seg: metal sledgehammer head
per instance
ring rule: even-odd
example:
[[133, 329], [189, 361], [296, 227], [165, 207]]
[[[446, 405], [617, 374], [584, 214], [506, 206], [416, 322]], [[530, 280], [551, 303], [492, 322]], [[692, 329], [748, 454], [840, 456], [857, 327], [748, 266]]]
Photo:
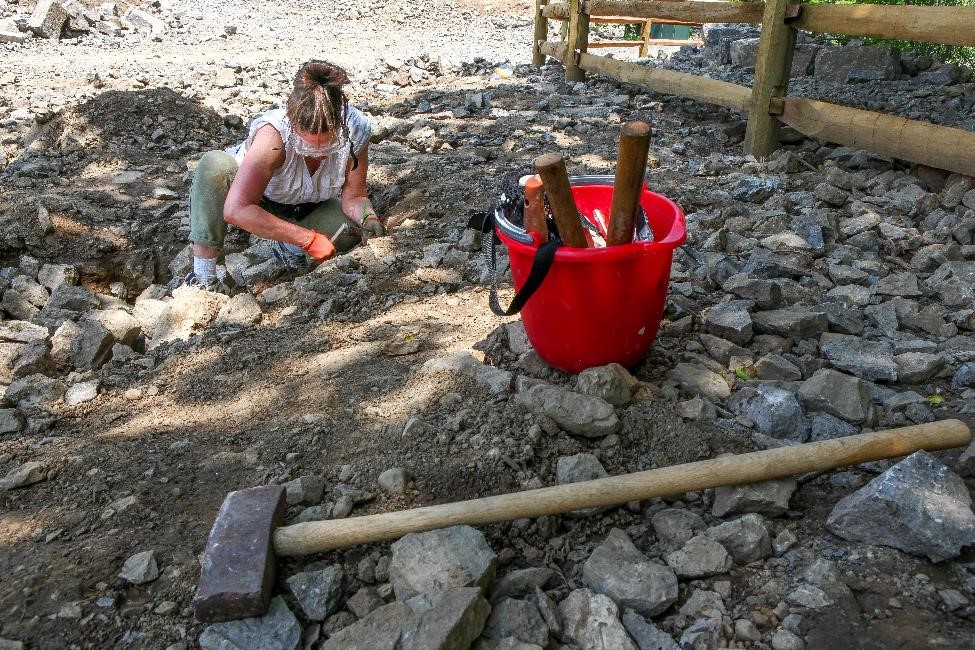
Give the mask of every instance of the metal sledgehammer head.
[[202, 564], [201, 575], [193, 602], [194, 613], [201, 622], [217, 622], [262, 615], [267, 610], [275, 575], [275, 558], [271, 533], [281, 524], [285, 511], [285, 489], [281, 486], [261, 486], [232, 492], [225, 499], [218, 513], [207, 543]]

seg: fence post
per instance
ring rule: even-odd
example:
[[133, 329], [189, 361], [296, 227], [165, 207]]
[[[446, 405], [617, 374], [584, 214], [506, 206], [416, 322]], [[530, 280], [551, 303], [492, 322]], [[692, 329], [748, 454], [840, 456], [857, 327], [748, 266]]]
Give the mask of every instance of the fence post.
[[644, 58], [648, 56], [649, 42], [652, 36], [652, 31], [653, 23], [652, 19], [646, 19], [642, 25], [641, 34], [642, 42], [639, 51], [639, 57]]
[[539, 43], [547, 40], [548, 26], [548, 19], [542, 15], [542, 10], [549, 2], [549, 0], [536, 0], [536, 11], [534, 29], [534, 38], [532, 50], [532, 64], [538, 66], [544, 63], [545, 57], [541, 52], [539, 48]]
[[584, 81], [586, 72], [577, 66], [575, 51], [586, 52], [588, 48], [589, 15], [582, 13], [582, 0], [569, 0], [569, 24], [566, 53], [566, 58], [564, 62], [565, 70], [565, 77], [567, 81]]
[[760, 158], [766, 157], [776, 149], [778, 136], [778, 120], [770, 112], [771, 98], [786, 96], [796, 37], [796, 31], [785, 23], [785, 14], [790, 0], [766, 0], [751, 97], [751, 102], [745, 136], [745, 152]]

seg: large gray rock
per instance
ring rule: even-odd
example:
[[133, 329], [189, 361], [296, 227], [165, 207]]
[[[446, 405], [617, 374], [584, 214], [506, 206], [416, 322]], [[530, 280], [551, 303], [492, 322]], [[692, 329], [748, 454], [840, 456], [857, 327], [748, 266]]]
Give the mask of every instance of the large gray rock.
[[78, 284], [80, 277], [78, 270], [74, 266], [61, 264], [42, 264], [39, 269], [37, 279], [40, 284], [53, 292], [56, 289], [62, 284], [67, 284], [74, 285]]
[[735, 300], [716, 305], [707, 312], [704, 321], [704, 328], [706, 332], [721, 337], [739, 345], [745, 345], [751, 340], [753, 333], [752, 319], [749, 312], [752, 305], [750, 301]]
[[756, 387], [747, 386], [734, 394], [727, 404], [731, 410], [752, 420], [759, 431], [776, 439], [787, 439], [802, 442], [808, 438], [809, 425], [802, 408], [794, 394], [786, 390], [768, 385], [760, 385]]
[[0, 341], [10, 343], [28, 343], [46, 339], [48, 335], [48, 331], [45, 327], [25, 321], [8, 320], [0, 323]]
[[796, 481], [791, 478], [787, 478], [735, 486], [726, 486], [715, 488], [712, 512], [717, 517], [741, 513], [757, 513], [770, 517], [774, 517], [782, 514], [788, 510], [789, 501], [797, 486]]
[[685, 509], [675, 508], [669, 508], [656, 512], [650, 520], [658, 539], [665, 550], [677, 550], [681, 548], [693, 537], [698, 533], [704, 531], [706, 527], [704, 520], [694, 512]]
[[559, 485], [602, 478], [608, 475], [601, 463], [594, 455], [587, 453], [582, 453], [571, 456], [563, 456], [558, 459], [556, 469], [556, 480]]
[[733, 44], [744, 39], [758, 38], [759, 33], [755, 26], [744, 24], [705, 24], [702, 28], [703, 42], [704, 40], [703, 53], [706, 60], [721, 65], [727, 65], [732, 62], [730, 50]]
[[24, 411], [34, 408], [46, 409], [52, 406], [64, 396], [66, 388], [63, 383], [55, 379], [39, 374], [34, 374], [14, 381], [4, 390], [4, 399], [8, 402], [16, 404], [18, 408]]
[[419, 593], [457, 587], [476, 586], [484, 590], [493, 579], [496, 567], [496, 556], [480, 532], [470, 526], [456, 526], [423, 533], [409, 534], [392, 544], [392, 559], [389, 570], [390, 577], [397, 599], [405, 600]]
[[872, 422], [874, 415], [874, 407], [867, 385], [858, 378], [830, 369], [819, 369], [801, 385], [798, 393], [807, 410], [825, 412], [848, 421], [859, 424]]
[[970, 308], [975, 300], [975, 261], [949, 261], [944, 263], [926, 280], [926, 284], [936, 292], [948, 308]]
[[897, 377], [899, 382], [909, 384], [922, 383], [932, 379], [946, 366], [946, 361], [943, 355], [918, 352], [907, 352], [895, 356], [894, 359], [897, 366]]
[[680, 650], [678, 646], [669, 635], [658, 628], [652, 623], [647, 621], [639, 614], [631, 609], [625, 609], [622, 618], [622, 622], [626, 630], [635, 642], [640, 650]]
[[69, 17], [64, 5], [57, 0], [40, 0], [35, 6], [27, 25], [29, 30], [39, 38], [59, 40]]
[[772, 554], [771, 542], [765, 521], [761, 515], [751, 513], [743, 516], [738, 519], [726, 522], [707, 529], [706, 534], [722, 545], [737, 564], [747, 564], [768, 557]]
[[121, 309], [110, 309], [108, 310], [93, 310], [85, 315], [81, 322], [90, 321], [97, 322], [110, 332], [116, 341], [131, 347], [142, 332], [139, 322], [129, 313]]
[[0, 479], [0, 489], [10, 490], [21, 487], [25, 487], [45, 480], [47, 473], [47, 467], [44, 463], [37, 461], [30, 461], [10, 470], [4, 478]]
[[700, 396], [715, 401], [723, 400], [730, 396], [731, 390], [726, 380], [721, 376], [699, 365], [687, 363], [680, 363], [668, 373], [668, 379], [672, 380], [684, 391], [693, 396]]
[[[409, 630], [414, 625], [416, 617], [412, 610], [403, 602], [394, 602], [374, 610], [359, 621], [332, 634], [321, 646], [321, 650], [402, 650], [403, 646], [401, 642], [404, 629]], [[262, 646], [250, 646], [256, 648]]]
[[96, 295], [90, 290], [86, 288], [63, 283], [54, 288], [43, 311], [56, 311], [63, 310], [80, 313], [85, 313], [99, 307], [99, 302]]
[[115, 342], [114, 336], [97, 321], [89, 320], [84, 320], [79, 323], [79, 331], [77, 336], [72, 339], [70, 348], [71, 362], [77, 370], [91, 370], [99, 368], [110, 359], [113, 346]]
[[483, 633], [491, 608], [477, 587], [451, 589], [418, 595], [405, 602], [414, 615], [414, 622], [402, 631], [400, 650], [465, 650]]
[[773, 334], [798, 340], [818, 336], [827, 330], [828, 320], [825, 312], [791, 308], [756, 312], [751, 315], [755, 331], [764, 334]]
[[871, 381], [897, 381], [897, 364], [894, 358], [892, 345], [882, 341], [869, 341], [858, 337], [840, 334], [824, 334], [820, 340], [821, 351], [835, 367], [847, 371], [860, 378]]
[[287, 586], [307, 618], [314, 621], [321, 621], [340, 608], [344, 585], [344, 571], [341, 565], [335, 564], [323, 570], [301, 572], [291, 576], [287, 580]]
[[619, 619], [619, 613], [616, 604], [607, 596], [594, 593], [588, 589], [577, 589], [572, 592], [558, 606], [563, 619], [563, 637], [574, 643], [582, 650], [637, 650]]
[[810, 434], [809, 441], [816, 442], [845, 437], [858, 433], [859, 429], [843, 420], [828, 413], [818, 412], [810, 415]]
[[677, 579], [672, 569], [649, 560], [635, 547], [626, 533], [619, 529], [613, 529], [602, 544], [595, 549], [583, 567], [583, 581], [594, 591], [608, 596], [621, 607], [628, 607], [646, 616], [653, 616], [666, 610], [678, 597]]
[[226, 296], [185, 285], [173, 290], [173, 300], [167, 303], [159, 317], [152, 332], [150, 347], [155, 347], [161, 343], [176, 340], [187, 340], [193, 335], [198, 334], [213, 322], [223, 305], [230, 299]]
[[256, 298], [250, 292], [242, 292], [233, 296], [221, 307], [214, 325], [245, 326], [257, 323], [262, 318], [262, 309]]
[[10, 408], [4, 408], [0, 410], [0, 434], [14, 433], [22, 430], [25, 425], [25, 421], [22, 415], [16, 409]]
[[531, 567], [522, 569], [515, 569], [496, 581], [491, 589], [489, 601], [496, 602], [506, 597], [519, 598], [534, 594], [536, 589], [541, 588], [555, 576], [555, 572], [551, 569], [543, 567]]
[[485, 387], [493, 394], [501, 394], [509, 391], [514, 377], [510, 372], [480, 363], [469, 351], [460, 351], [448, 356], [432, 359], [423, 364], [423, 372], [432, 373], [442, 371], [454, 372], [470, 378], [479, 384]]
[[814, 77], [819, 81], [841, 84], [868, 81], [897, 80], [900, 75], [900, 54], [897, 49], [889, 46], [850, 46], [848, 47], [825, 47], [820, 50], [816, 58]]
[[548, 644], [549, 630], [536, 605], [528, 601], [506, 598], [494, 605], [483, 631], [483, 636], [494, 639], [515, 638], [527, 643], [533, 643], [543, 647]]
[[280, 595], [272, 598], [267, 614], [263, 616], [214, 624], [205, 628], [199, 639], [199, 644], [202, 650], [250, 650], [258, 648], [262, 650], [297, 650], [301, 639], [301, 626]]
[[549, 417], [565, 430], [575, 434], [590, 438], [601, 437], [615, 433], [619, 430], [620, 422], [612, 405], [599, 398], [543, 383], [539, 383], [518, 394], [518, 401], [526, 408], [537, 415]]
[[602, 399], [611, 404], [618, 406], [623, 406], [629, 403], [639, 382], [621, 365], [615, 363], [586, 369], [577, 376], [576, 385], [578, 392]]
[[732, 558], [721, 544], [706, 535], [698, 535], [690, 540], [679, 550], [665, 554], [664, 559], [679, 577], [693, 579], [706, 577], [727, 572], [733, 564]]
[[971, 508], [971, 497], [965, 484], [960, 478], [927, 452], [919, 451], [892, 467], [859, 490], [838, 501], [827, 521], [828, 530], [848, 540], [891, 546], [912, 554], [926, 556], [933, 561], [941, 561], [958, 556], [964, 546], [975, 544], [975, 516]]

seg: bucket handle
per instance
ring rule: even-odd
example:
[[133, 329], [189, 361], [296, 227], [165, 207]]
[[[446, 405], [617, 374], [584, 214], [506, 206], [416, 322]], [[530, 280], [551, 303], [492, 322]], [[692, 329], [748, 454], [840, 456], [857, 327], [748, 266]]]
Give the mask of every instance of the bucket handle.
[[[469, 219], [467, 226], [485, 234], [490, 232], [488, 243], [488, 257], [491, 274], [491, 285], [489, 297], [489, 307], [496, 316], [509, 316], [519, 313], [537, 289], [541, 286], [551, 267], [560, 243], [555, 237], [537, 247], [529, 274], [521, 288], [517, 292], [508, 308], [502, 309], [498, 294], [498, 278], [496, 253], [497, 245], [501, 243], [494, 225], [509, 224], [498, 212], [481, 211], [473, 213]], [[522, 231], [517, 239], [528, 238], [528, 243], [535, 243], [530, 235]]]

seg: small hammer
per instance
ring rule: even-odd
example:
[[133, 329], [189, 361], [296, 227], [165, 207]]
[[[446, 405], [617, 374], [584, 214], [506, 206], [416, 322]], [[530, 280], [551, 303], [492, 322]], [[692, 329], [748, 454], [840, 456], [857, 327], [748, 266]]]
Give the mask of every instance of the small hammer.
[[541, 178], [551, 207], [552, 215], [556, 223], [562, 241], [566, 247], [585, 248], [590, 247], [590, 243], [580, 222], [578, 213], [571, 190], [564, 159], [560, 153], [549, 153], [538, 157], [535, 161], [536, 170]]
[[193, 604], [197, 618], [207, 623], [261, 615], [267, 610], [274, 578], [274, 553], [291, 556], [310, 554], [353, 545], [395, 539], [407, 534], [462, 524], [479, 525], [556, 514], [588, 508], [614, 506], [629, 502], [723, 486], [745, 484], [907, 455], [919, 450], [935, 451], [969, 444], [972, 435], [967, 425], [959, 420], [944, 420], [930, 423], [748, 453], [592, 480], [464, 501], [346, 519], [306, 522], [275, 529], [284, 511], [284, 488], [280, 486], [255, 487], [230, 493], [219, 510], [205, 550], [200, 579]]

